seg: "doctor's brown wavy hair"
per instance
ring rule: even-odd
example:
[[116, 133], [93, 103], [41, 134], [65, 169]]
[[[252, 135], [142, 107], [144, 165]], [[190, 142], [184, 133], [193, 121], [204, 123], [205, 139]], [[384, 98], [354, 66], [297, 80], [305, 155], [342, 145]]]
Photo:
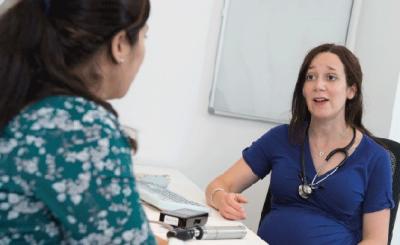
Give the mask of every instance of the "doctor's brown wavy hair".
[[[83, 97], [100, 105], [117, 116], [117, 114], [110, 104], [89, 92], [89, 83], [95, 82], [99, 77], [93, 55], [102, 49], [107, 50], [108, 55], [111, 59], [111, 41], [113, 36], [121, 30], [125, 30], [132, 45], [137, 42], [139, 30], [146, 24], [150, 10], [149, 0], [21, 0], [0, 16], [0, 130], [27, 105], [43, 98], [54, 95], [70, 95]], [[89, 67], [90, 77], [84, 78], [72, 73], [73, 69], [83, 64]], [[136, 142], [131, 140], [132, 147], [136, 150]]]
[[350, 126], [358, 129], [362, 132], [370, 136], [373, 136], [364, 126], [362, 122], [363, 107], [362, 84], [362, 78], [363, 76], [360, 64], [357, 57], [348, 49], [344, 45], [329, 44], [323, 44], [310, 50], [306, 56], [300, 68], [292, 99], [292, 117], [289, 126], [289, 138], [291, 143], [296, 144], [303, 144], [306, 133], [306, 128], [311, 119], [311, 115], [307, 107], [305, 99], [302, 92], [307, 72], [312, 61], [317, 55], [325, 52], [335, 54], [339, 58], [343, 65], [347, 83], [347, 86], [351, 86], [355, 85], [356, 91], [354, 98], [346, 101], [345, 110], [345, 116], [346, 124]]

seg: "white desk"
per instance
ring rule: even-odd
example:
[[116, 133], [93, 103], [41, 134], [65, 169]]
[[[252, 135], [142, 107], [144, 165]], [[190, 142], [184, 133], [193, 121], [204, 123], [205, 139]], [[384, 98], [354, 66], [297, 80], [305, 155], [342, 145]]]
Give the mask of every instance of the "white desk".
[[[170, 183], [168, 188], [180, 194], [190, 200], [205, 204], [205, 195], [203, 191], [179, 171], [169, 168], [151, 166], [136, 164], [134, 166], [134, 171], [136, 175], [145, 174], [165, 174], [170, 176]], [[186, 241], [185, 244], [211, 244], [220, 245], [250, 244], [254, 245], [261, 244], [267, 244], [252, 231], [247, 228], [247, 235], [242, 239], [220, 240], [194, 240]], [[214, 226], [222, 226], [243, 224], [236, 221], [230, 221], [223, 218], [217, 211], [210, 207], [210, 211], [207, 225]], [[159, 212], [158, 210], [147, 205], [144, 205], [145, 211], [149, 220], [158, 220], [159, 216]], [[166, 239], [166, 232], [167, 230], [156, 224], [151, 224], [152, 229], [155, 234]]]

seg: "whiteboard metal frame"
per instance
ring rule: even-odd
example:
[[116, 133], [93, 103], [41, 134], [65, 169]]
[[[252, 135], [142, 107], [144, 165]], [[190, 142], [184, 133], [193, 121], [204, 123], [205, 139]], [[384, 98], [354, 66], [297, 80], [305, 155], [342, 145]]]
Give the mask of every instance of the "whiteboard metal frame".
[[[224, 0], [224, 2], [221, 13], [221, 25], [220, 30], [218, 34], [217, 54], [215, 59], [212, 84], [210, 93], [209, 98], [208, 111], [210, 114], [229, 117], [234, 118], [251, 120], [264, 122], [279, 123], [287, 123], [287, 121], [283, 121], [272, 118], [265, 117], [261, 117], [239, 113], [235, 113], [226, 111], [219, 110], [214, 108], [215, 98], [215, 92], [216, 90], [218, 73], [221, 65], [222, 47], [224, 40], [224, 35], [227, 23], [228, 11], [231, 0]], [[353, 0], [351, 9], [349, 25], [348, 25], [345, 43], [346, 47], [353, 52], [355, 49], [356, 37], [359, 19], [361, 14], [362, 0]]]

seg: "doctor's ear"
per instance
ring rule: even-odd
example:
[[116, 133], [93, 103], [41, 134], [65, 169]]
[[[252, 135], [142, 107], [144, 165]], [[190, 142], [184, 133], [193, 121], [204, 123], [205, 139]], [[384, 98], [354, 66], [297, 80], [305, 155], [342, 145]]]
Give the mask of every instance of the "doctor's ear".
[[347, 99], [350, 100], [351, 100], [356, 96], [357, 92], [357, 88], [355, 84], [351, 85], [353, 86], [348, 87], [347, 92]]

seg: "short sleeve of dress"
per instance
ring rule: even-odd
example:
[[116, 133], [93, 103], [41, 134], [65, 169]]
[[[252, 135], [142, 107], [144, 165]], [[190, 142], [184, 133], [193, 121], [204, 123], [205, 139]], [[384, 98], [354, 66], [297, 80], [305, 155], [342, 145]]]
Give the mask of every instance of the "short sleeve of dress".
[[363, 206], [363, 212], [366, 213], [373, 212], [385, 209], [394, 207], [394, 203], [392, 195], [392, 173], [390, 159], [388, 152], [384, 151], [379, 156], [371, 166], [371, 171], [369, 172], [369, 176], [368, 183]]
[[30, 146], [24, 157], [39, 156], [38, 173], [35, 177], [35, 195], [43, 202], [60, 225], [65, 240], [72, 244], [155, 244], [155, 240], [148, 223], [139, 199], [132, 170], [131, 152], [127, 139], [122, 132], [116, 118], [102, 107], [82, 99], [60, 99], [51, 101], [53, 107], [44, 107], [31, 113], [30, 117], [35, 118], [26, 137], [26, 144]]
[[257, 140], [253, 142], [250, 146], [244, 149], [242, 153], [243, 158], [248, 165], [257, 176], [262, 179], [270, 172], [272, 167], [271, 164], [271, 158], [272, 150], [276, 147], [277, 139], [278, 138], [283, 136], [285, 129], [287, 132], [287, 125], [281, 125], [270, 130]]

